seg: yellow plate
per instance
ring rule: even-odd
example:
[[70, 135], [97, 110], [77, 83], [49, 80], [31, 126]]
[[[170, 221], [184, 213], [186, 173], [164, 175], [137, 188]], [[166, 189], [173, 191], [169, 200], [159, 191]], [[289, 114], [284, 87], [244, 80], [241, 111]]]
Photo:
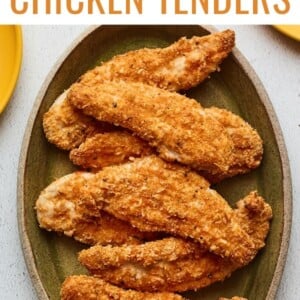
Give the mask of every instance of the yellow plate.
[[300, 25], [274, 25], [275, 28], [284, 34], [290, 37], [295, 39], [296, 40], [300, 41]]
[[0, 115], [2, 111], [3, 111], [9, 100], [15, 87], [19, 74], [22, 57], [22, 32], [20, 26], [10, 25], [1, 25], [0, 28], [0, 86]]

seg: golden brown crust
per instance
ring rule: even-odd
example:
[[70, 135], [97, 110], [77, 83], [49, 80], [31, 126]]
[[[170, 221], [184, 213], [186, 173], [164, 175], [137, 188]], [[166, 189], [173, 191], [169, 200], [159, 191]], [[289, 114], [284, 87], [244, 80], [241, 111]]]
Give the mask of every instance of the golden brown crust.
[[[141, 49], [116, 56], [111, 60], [98, 67], [88, 72], [81, 77], [80, 81], [86, 85], [95, 85], [116, 79], [121, 79], [127, 81], [136, 81], [174, 91], [185, 89], [195, 86], [206, 78], [210, 73], [215, 71], [224, 58], [228, 55], [234, 46], [235, 36], [233, 31], [228, 30], [223, 32], [217, 33], [202, 37], [194, 37], [190, 39], [183, 38], [166, 48], [162, 49]], [[102, 124], [98, 124], [88, 117], [77, 111], [65, 98], [66, 92], [64, 92], [45, 115], [43, 124], [46, 136], [49, 141], [64, 150], [70, 150], [78, 146], [89, 136], [95, 132], [102, 132], [106, 125]]]
[[46, 137], [48, 141], [54, 144], [58, 147], [64, 150], [70, 150], [80, 145], [87, 137], [99, 132], [105, 132], [113, 130], [114, 127], [107, 123], [95, 121], [93, 118], [86, 116], [72, 106], [66, 99], [67, 90], [61, 95], [44, 115], [43, 118], [43, 126]]
[[120, 164], [128, 161], [133, 158], [138, 157], [146, 156], [154, 152], [146, 142], [124, 130], [124, 131], [119, 130], [119, 131], [107, 133], [100, 133], [88, 138], [81, 144], [79, 148], [73, 149], [70, 153], [70, 160], [76, 165], [78, 165], [86, 169], [98, 170], [106, 166]]
[[[176, 238], [166, 238], [166, 239], [147, 243], [138, 246], [108, 247], [93, 247], [80, 253], [79, 258], [80, 262], [94, 275], [99, 277], [109, 282], [125, 288], [131, 288], [143, 291], [151, 292], [164, 291], [181, 292], [192, 289], [197, 289], [208, 285], [214, 282], [223, 280], [231, 274], [237, 267], [227, 260], [203, 250], [199, 245]], [[162, 253], [161, 257], [158, 252]]]
[[146, 292], [168, 291], [169, 292], [184, 292], [190, 290], [195, 290], [203, 288], [216, 282], [222, 281], [229, 277], [237, 268], [234, 264], [227, 260], [208, 252], [199, 252], [172, 262], [162, 261], [146, 267], [130, 262], [119, 267], [112, 268], [108, 268], [104, 270], [89, 270], [92, 274], [106, 281], [125, 288], [131, 288]]
[[[142, 245], [125, 246], [117, 247], [108, 247], [96, 246], [80, 252], [79, 259], [82, 264], [87, 267], [92, 274], [96, 275], [109, 282], [125, 288], [132, 288], [144, 291], [159, 291], [180, 292], [202, 288], [215, 282], [222, 281], [231, 275], [232, 272], [241, 267], [241, 266], [208, 252], [204, 250], [194, 243], [176, 238], [166, 238], [159, 241], [149, 242]], [[255, 192], [253, 192], [237, 203], [237, 209], [234, 210], [234, 218], [238, 218], [247, 232], [255, 242], [255, 248], [257, 253], [264, 245], [264, 241], [269, 231], [269, 223], [272, 216], [272, 211], [269, 205]], [[162, 255], [158, 255], [161, 251]]]
[[[142, 49], [134, 51], [115, 57], [110, 61], [86, 73], [81, 79], [84, 84], [91, 85], [102, 83], [106, 80], [119, 79], [145, 82], [151, 85], [171, 90], [176, 90], [190, 87], [206, 76], [204, 69], [211, 70], [217, 67], [218, 63], [225, 57], [234, 45], [234, 33], [230, 31], [220, 33], [201, 38], [195, 37], [189, 40], [184, 38], [167, 48], [163, 49]], [[118, 130], [111, 125], [95, 121], [72, 107], [65, 98], [67, 90], [56, 102], [44, 116], [44, 128], [48, 140], [63, 149], [70, 150], [75, 148], [84, 142], [86, 138], [105, 131]], [[203, 173], [210, 181], [215, 182], [234, 175], [247, 172], [259, 165], [262, 155], [262, 142], [257, 133], [244, 121], [231, 113], [221, 109], [210, 108], [206, 110], [222, 123], [233, 142], [233, 159], [232, 166], [225, 172], [221, 170], [214, 174], [208, 173]], [[74, 163], [85, 168], [98, 169], [110, 164], [101, 158], [104, 154], [108, 160], [107, 149], [119, 146], [124, 133], [120, 133], [120, 138], [110, 138], [108, 133], [105, 137], [109, 138], [105, 144], [106, 150], [102, 144], [96, 142], [96, 138], [89, 139], [79, 150], [75, 149], [71, 156]], [[137, 140], [130, 150], [129, 146], [116, 156], [109, 156], [110, 163], [121, 163], [128, 160], [130, 152], [134, 153], [133, 157], [139, 157]], [[173, 62], [184, 54], [186, 56], [185, 67], [180, 73]], [[148, 76], [151, 72], [160, 74], [161, 70], [160, 66], [162, 62], [169, 65], [167, 74], [152, 76]], [[161, 62], [154, 61], [152, 55], [161, 57]], [[200, 63], [202, 53], [207, 61], [206, 63]], [[140, 75], [137, 69], [142, 70], [144, 77]], [[201, 51], [195, 56], [194, 50]], [[127, 138], [124, 136], [124, 143], [127, 144]], [[177, 76], [181, 77], [176, 82]], [[98, 158], [94, 159], [97, 152]], [[116, 68], [121, 70], [115, 72]], [[213, 59], [208, 59], [209, 55]], [[131, 60], [134, 64], [129, 63]]]
[[256, 253], [255, 245], [251, 238], [234, 218], [233, 211], [225, 200], [217, 193], [209, 188], [202, 177], [180, 166], [165, 162], [154, 156], [150, 156], [145, 158], [137, 159], [132, 163], [119, 166], [107, 167], [100, 172], [90, 182], [90, 190], [99, 206], [116, 217], [128, 222], [142, 231], [162, 231], [194, 239], [212, 252], [243, 265], [248, 263]]
[[163, 235], [157, 232], [141, 232], [135, 228], [132, 227], [129, 223], [122, 221], [103, 211], [102, 210], [99, 216], [92, 218], [83, 218], [74, 225], [74, 229], [73, 238], [82, 243], [90, 245], [100, 244], [101, 245], [108, 245], [139, 244], [145, 241], [153, 240]]
[[[65, 177], [45, 190], [38, 199], [36, 207], [41, 227], [61, 232], [87, 244], [101, 243], [124, 246], [96, 246], [80, 253], [80, 260], [94, 274], [111, 283], [127, 288], [134, 288], [144, 292], [167, 291], [184, 291], [204, 287], [214, 282], [223, 280], [235, 270], [248, 263], [264, 245], [264, 240], [269, 230], [269, 221], [272, 216], [272, 210], [257, 193], [253, 192], [238, 202], [238, 209], [232, 210], [220, 195], [210, 189], [208, 183], [204, 179], [185, 168], [164, 162], [154, 156], [150, 156], [119, 167], [106, 168], [98, 174], [77, 173]], [[79, 99], [79, 108], [92, 115], [99, 115], [94, 109], [102, 111], [99, 119], [131, 129], [157, 149], [161, 156], [167, 160], [182, 162], [201, 171], [204, 176], [214, 182], [251, 170], [259, 165], [263, 152], [261, 139], [255, 130], [240, 118], [227, 111], [215, 108], [205, 109], [191, 105], [185, 110], [186, 102], [172, 106], [172, 101], [166, 101], [168, 92], [153, 93], [155, 88], [138, 89], [143, 83], [171, 91], [190, 88], [205, 79], [229, 53], [234, 45], [234, 32], [228, 31], [202, 38], [182, 39], [165, 49], [143, 49], [121, 55], [85, 74], [74, 86], [84, 87], [78, 94], [85, 100], [90, 91], [87, 87], [102, 84], [106, 81], [117, 80], [120, 87], [111, 85], [104, 93], [112, 95], [112, 99], [105, 99], [107, 106], [90, 106]], [[96, 170], [112, 164], [119, 164], [135, 158], [150, 155], [154, 150], [145, 142], [113, 125], [85, 116], [70, 103], [71, 98], [65, 99], [65, 93], [44, 116], [44, 127], [47, 138], [62, 149], [73, 150], [69, 155], [75, 164]], [[120, 289], [94, 277], [74, 276], [66, 280], [60, 292], [63, 299], [184, 299], [174, 294], [152, 294]], [[141, 240], [156, 239], [158, 229], [190, 239], [186, 240], [173, 237], [141, 244]], [[130, 111], [130, 104], [135, 104], [134, 88], [141, 96], [141, 106]], [[133, 86], [131, 93], [124, 89], [129, 85]], [[125, 105], [114, 115], [119, 104]], [[117, 98], [122, 93], [125, 104]], [[158, 100], [146, 107], [158, 95]], [[233, 296], [232, 300], [245, 299]], [[141, 83], [124, 84], [133, 81]], [[139, 232], [145, 229], [151, 233]], [[199, 115], [192, 113], [201, 110]], [[193, 132], [195, 123], [197, 133]], [[198, 138], [197, 144], [192, 143]]]
[[258, 167], [262, 159], [263, 151], [263, 145], [262, 140], [256, 130], [252, 128], [249, 124], [240, 117], [227, 110], [214, 107], [204, 109], [222, 124], [233, 143], [231, 164], [228, 170], [224, 172], [220, 171], [220, 172], [212, 175], [207, 172], [203, 172], [203, 176], [212, 182], [217, 182], [229, 177], [232, 177], [238, 174], [244, 174]]
[[104, 245], [110, 244], [115, 245], [140, 243], [143, 240], [151, 240], [159, 235], [155, 233], [143, 233], [136, 229], [126, 222], [122, 221], [103, 211], [100, 211], [95, 204], [95, 201], [89, 196], [88, 185], [88, 180], [95, 175], [85, 172], [76, 172], [59, 179], [52, 183], [49, 187], [42, 191], [36, 203], [35, 208], [37, 212], [37, 216], [40, 227], [50, 231], [55, 231], [70, 236], [83, 243], [93, 245], [98, 243]]
[[198, 244], [192, 243], [178, 238], [170, 237], [163, 239], [145, 243], [140, 245], [126, 245], [118, 247], [107, 246], [105, 247], [97, 245], [86, 250], [81, 251], [79, 255], [79, 261], [85, 265], [90, 270], [104, 270], [108, 267], [119, 267], [129, 262], [135, 262], [144, 268], [157, 263], [166, 261], [171, 262], [190, 255], [194, 253], [201, 248]]
[[98, 120], [120, 125], [125, 128], [129, 129], [148, 142], [151, 146], [155, 147], [162, 158], [171, 161], [177, 161], [189, 165], [198, 170], [205, 170], [213, 174], [220, 170], [226, 172], [231, 165], [233, 144], [223, 127], [217, 120], [203, 109], [196, 100], [190, 99], [184, 96], [139, 83], [109, 82], [90, 87], [77, 83], [73, 85], [68, 95], [68, 99], [78, 108], [83, 110], [85, 114], [90, 115]]
[[225, 31], [216, 33], [201, 37], [194, 36], [191, 40], [184, 37], [166, 48], [148, 49], [146, 48], [128, 52], [114, 57], [113, 59], [99, 66], [83, 75], [78, 81], [84, 84], [91, 86], [100, 84], [105, 81], [109, 81], [117, 79], [128, 81], [145, 83], [171, 91], [186, 90], [195, 86], [207, 78], [209, 74], [215, 71], [219, 68], [219, 64], [226, 58], [233, 48], [235, 44], [235, 33], [229, 29]]
[[[202, 177], [181, 166], [165, 162], [155, 156], [150, 156], [138, 159], [133, 162], [118, 166], [107, 167], [95, 175], [90, 173], [84, 185], [76, 185], [77, 191], [70, 194], [76, 196], [79, 200], [78, 209], [82, 210], [81, 215], [90, 214], [104, 210], [118, 218], [129, 223], [142, 231], [161, 231], [191, 238], [199, 242], [207, 249], [217, 254], [245, 265], [252, 259], [256, 252], [254, 243], [239, 223], [233, 217], [233, 211], [221, 196], [209, 188], [209, 183]], [[61, 204], [56, 198], [60, 199], [65, 197], [58, 186], [54, 184], [56, 190], [55, 194], [49, 193], [48, 202]], [[41, 195], [39, 199], [45, 197], [45, 191], [54, 191], [51, 184]], [[61, 179], [64, 184], [69, 187], [68, 176]]]
[[170, 293], [144, 293], [131, 290], [126, 290], [112, 285], [98, 278], [90, 276], [78, 275], [80, 276], [71, 276], [66, 279], [63, 284], [60, 292], [61, 300], [109, 300], [113, 299], [124, 300], [183, 300], [184, 298], [179, 295], [174, 294]]
[[[150, 154], [153, 149], [140, 139], [123, 130], [109, 133], [98, 134], [92, 137], [88, 138], [82, 143], [78, 149], [73, 149], [70, 153], [70, 158], [73, 163], [86, 169], [99, 170], [105, 166], [124, 163], [128, 161], [132, 157], [141, 157]], [[263, 152], [262, 140], [256, 131], [246, 122], [238, 116], [224, 109], [212, 107], [205, 110], [219, 121], [224, 127], [228, 135], [233, 142], [232, 157], [233, 155], [232, 164], [227, 171], [220, 170], [213, 174], [203, 171], [200, 173], [212, 183], [218, 182], [226, 178], [241, 174], [246, 173], [255, 168], [260, 164]]]
[[257, 191], [253, 191], [248, 195], [244, 198], [236, 203], [237, 207], [235, 217], [244, 229], [251, 237], [255, 245], [255, 248], [260, 249], [265, 246], [265, 239], [269, 231], [270, 227], [270, 221], [272, 218], [272, 208], [265, 201], [262, 197], [258, 195]]

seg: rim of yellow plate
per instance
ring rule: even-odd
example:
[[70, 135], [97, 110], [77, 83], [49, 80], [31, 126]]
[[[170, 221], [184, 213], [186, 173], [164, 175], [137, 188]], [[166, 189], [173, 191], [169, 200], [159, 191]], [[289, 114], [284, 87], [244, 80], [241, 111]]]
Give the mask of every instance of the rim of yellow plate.
[[14, 56], [14, 63], [5, 69], [4, 71], [10, 71], [11, 72], [9, 83], [4, 86], [4, 90], [3, 94], [0, 98], [0, 114], [2, 113], [9, 101], [15, 88], [18, 78], [20, 70], [22, 60], [23, 42], [22, 33], [22, 29], [20, 25], [1, 25], [0, 30], [4, 30], [4, 33], [9, 35], [11, 33], [5, 33], [6, 30], [11, 30], [12, 26], [14, 30], [15, 40], [15, 44], [8, 47], [8, 49], [2, 48], [3, 54], [5, 50], [6, 51], [11, 51]]
[[300, 41], [300, 25], [273, 25], [277, 30], [286, 35], [298, 41]]

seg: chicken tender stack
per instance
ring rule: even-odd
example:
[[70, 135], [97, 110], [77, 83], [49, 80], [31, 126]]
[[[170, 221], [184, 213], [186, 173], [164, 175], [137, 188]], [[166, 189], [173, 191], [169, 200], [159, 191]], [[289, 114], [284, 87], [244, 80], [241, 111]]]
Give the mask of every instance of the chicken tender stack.
[[[254, 191], [237, 203], [237, 210], [232, 210], [218, 194], [209, 188], [209, 183], [201, 176], [179, 165], [165, 162], [155, 156], [148, 156], [123, 165], [107, 167], [97, 174], [78, 172], [64, 177], [53, 183], [42, 192], [36, 204], [37, 213], [42, 227], [57, 230], [52, 223], [61, 230], [57, 216], [48, 212], [49, 207], [60, 216], [64, 215], [62, 224], [71, 224], [76, 231], [77, 223], [74, 218], [84, 222], [94, 216], [102, 220], [99, 212], [103, 210], [143, 231], [162, 231], [191, 239], [167, 238], [144, 243], [137, 241], [133, 247], [131, 238], [137, 239], [139, 234], [129, 227], [125, 227], [128, 243], [124, 246], [96, 246], [81, 253], [79, 259], [95, 276], [99, 276], [106, 281], [124, 287], [146, 292], [157, 292], [162, 291], [177, 292], [204, 287], [216, 281], [221, 281], [230, 276], [233, 271], [249, 263], [258, 251], [265, 245], [264, 241], [269, 230], [269, 222], [272, 216], [272, 208]], [[77, 185], [82, 180], [86, 183]], [[101, 241], [104, 245], [109, 243]], [[69, 230], [65, 233], [70, 234]]]
[[[87, 86], [92, 86], [113, 80], [120, 80], [132, 82], [141, 82], [153, 86], [172, 91], [186, 90], [195, 86], [206, 79], [209, 74], [215, 71], [219, 68], [219, 64], [226, 58], [234, 46], [235, 40], [234, 32], [230, 30], [202, 37], [194, 37], [190, 39], [183, 38], [166, 48], [160, 49], [140, 49], [116, 56], [111, 60], [99, 66], [83, 75], [78, 81]], [[96, 132], [103, 132], [106, 128], [104, 123], [96, 123], [93, 119], [86, 116], [72, 106], [66, 99], [66, 93], [63, 93], [45, 115], [43, 123], [44, 129], [46, 136], [49, 141], [62, 149], [70, 150], [80, 145], [87, 137], [92, 135]]]
[[184, 96], [139, 83], [110, 82], [87, 88], [84, 84], [74, 84], [68, 97], [71, 103], [87, 115], [92, 115], [95, 119], [119, 125], [132, 131], [141, 138], [149, 142], [150, 146], [155, 147], [161, 157], [170, 161], [177, 161], [190, 166], [198, 170], [206, 170], [212, 173], [227, 171], [232, 161], [232, 153], [233, 143], [220, 123], [200, 106], [196, 100], [189, 99]]
[[[212, 72], [218, 69], [221, 62], [230, 52], [234, 45], [234, 31], [227, 30], [222, 32], [203, 37], [194, 37], [190, 39], [182, 39], [166, 48], [160, 49], [141, 49], [117, 56], [110, 61], [84, 74], [78, 82], [84, 86], [93, 87], [113, 80], [131, 82], [139, 82], [170, 91], [184, 90], [196, 85], [202, 81]], [[133, 140], [128, 132], [122, 133], [122, 128], [114, 126], [105, 122], [97, 122], [74, 107], [66, 97], [69, 91], [66, 91], [53, 105], [45, 115], [43, 124], [46, 136], [50, 142], [65, 150], [71, 150], [70, 158], [74, 164], [86, 168], [98, 170], [109, 163], [100, 157], [107, 157], [108, 151], [110, 155], [109, 161], [113, 163], [122, 163], [133, 157], [139, 157], [144, 155], [145, 143], [139, 139]], [[203, 175], [213, 182], [217, 182], [225, 178], [249, 172], [260, 164], [263, 151], [261, 139], [255, 130], [242, 119], [223, 109], [209, 108], [205, 110], [223, 126], [232, 143], [232, 162], [228, 170], [214, 170], [213, 175], [210, 170], [204, 171]], [[113, 155], [108, 149], [118, 148], [120, 144], [128, 145]], [[97, 134], [109, 132], [104, 136]], [[127, 144], [130, 139], [131, 145]], [[153, 149], [148, 148], [147, 152]]]
[[80, 252], [78, 258], [80, 263], [86, 267], [92, 276], [69, 276], [60, 288], [62, 300], [109, 299], [184, 299], [179, 295], [173, 293], [199, 289], [227, 278], [236, 270], [250, 263], [265, 244], [272, 216], [272, 209], [255, 190], [236, 203], [236, 208], [231, 208], [225, 199], [210, 187], [210, 181], [214, 183], [233, 176], [246, 173], [260, 165], [263, 152], [262, 141], [256, 130], [240, 117], [226, 110], [214, 107], [204, 109], [200, 103], [176, 92], [194, 87], [219, 68], [219, 64], [228, 56], [234, 46], [234, 31], [226, 31], [202, 37], [183, 38], [166, 48], [158, 49], [141, 49], [116, 56], [85, 74], [56, 100], [44, 116], [43, 125], [47, 139], [61, 149], [70, 151], [69, 156], [72, 162], [85, 170], [66, 175], [53, 182], [40, 193], [35, 206], [40, 227], [47, 230], [62, 233], [92, 247]]
[[[202, 288], [218, 281], [222, 281], [232, 274], [230, 273], [243, 266], [213, 254], [193, 242], [175, 238], [167, 238], [160, 240], [146, 243], [141, 245], [109, 246], [105, 246], [97, 245], [87, 250], [83, 250], [79, 255], [79, 261], [93, 274], [111, 283], [116, 284], [125, 288], [132, 288], [143, 291], [151, 292], [158, 291], [180, 292]], [[255, 245], [256, 251], [265, 246], [264, 241], [269, 230], [269, 222], [272, 216], [272, 210], [257, 193], [251, 193], [237, 203], [237, 209], [234, 210], [234, 218], [239, 219], [245, 231], [255, 239]]]

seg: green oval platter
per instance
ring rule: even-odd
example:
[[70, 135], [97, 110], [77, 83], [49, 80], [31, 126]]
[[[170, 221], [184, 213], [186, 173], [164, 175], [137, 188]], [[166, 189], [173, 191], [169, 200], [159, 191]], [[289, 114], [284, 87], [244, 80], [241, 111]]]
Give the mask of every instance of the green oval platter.
[[[30, 117], [24, 138], [19, 167], [18, 190], [18, 215], [20, 236], [27, 267], [39, 299], [59, 299], [59, 288], [65, 277], [69, 275], [87, 273], [77, 262], [77, 252], [84, 247], [71, 239], [39, 229], [34, 210], [34, 204], [41, 190], [56, 178], [71, 172], [75, 169], [69, 161], [67, 153], [57, 149], [48, 143], [43, 133], [42, 124], [42, 117], [56, 98], [87, 70], [117, 54], [143, 47], [164, 47], [183, 36], [204, 35], [214, 31], [214, 28], [207, 26], [163, 26], [103, 26], [90, 28], [77, 40], [53, 68], [41, 89]], [[274, 299], [282, 274], [288, 247], [291, 223], [292, 206], [289, 164], [281, 130], [271, 104], [263, 87], [255, 73], [240, 52], [236, 48], [221, 66], [221, 72], [213, 73], [211, 78], [188, 92], [188, 96], [195, 98], [204, 106], [216, 106], [226, 108], [241, 116], [257, 129], [264, 141], [264, 156], [262, 164], [257, 170], [246, 175], [236, 177], [225, 181], [214, 187], [232, 204], [252, 190], [257, 189], [272, 206], [274, 216], [265, 248], [261, 251], [250, 265], [236, 272], [228, 279], [221, 283], [217, 283], [202, 290], [185, 293], [187, 299], [196, 299], [215, 300], [222, 296], [231, 297], [237, 295], [253, 300]]]

